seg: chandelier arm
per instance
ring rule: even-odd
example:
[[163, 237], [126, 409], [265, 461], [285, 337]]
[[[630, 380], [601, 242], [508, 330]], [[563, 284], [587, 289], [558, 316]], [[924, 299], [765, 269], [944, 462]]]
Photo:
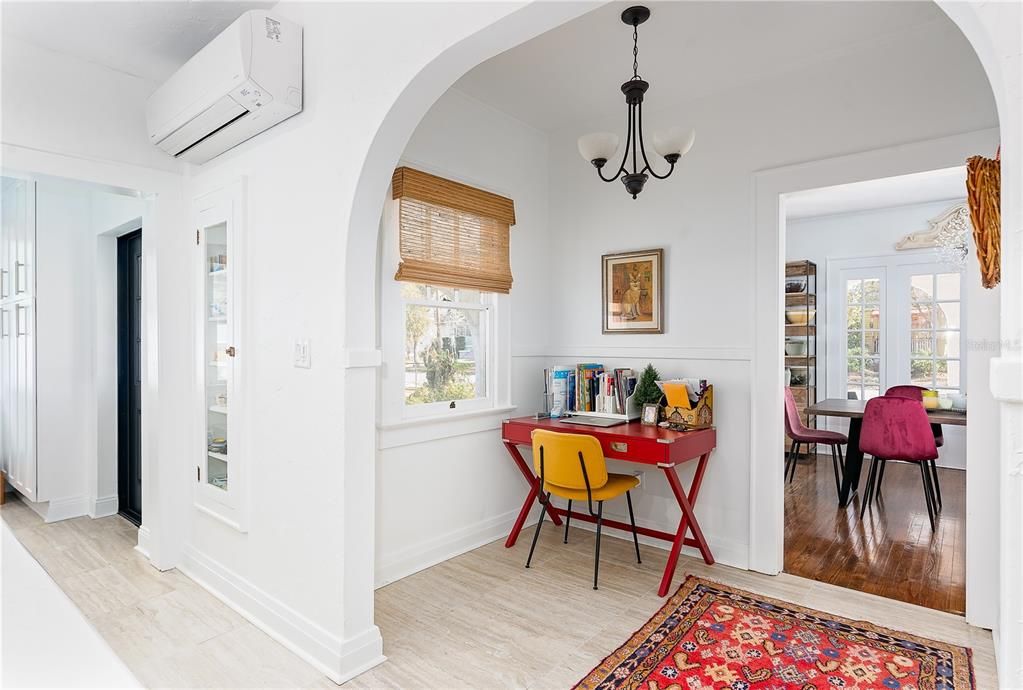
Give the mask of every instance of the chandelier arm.
[[604, 177], [600, 168], [597, 169], [598, 177], [605, 182], [611, 182], [617, 180], [623, 172], [627, 172], [626, 165], [629, 154], [629, 147], [632, 142], [633, 120], [633, 108], [629, 105], [629, 114], [627, 130], [627, 137], [622, 162], [616, 172], [609, 178]]
[[639, 112], [639, 134], [638, 139], [642, 156], [645, 166], [642, 172], [648, 172], [656, 179], [662, 180], [668, 178], [673, 172], [675, 165], [674, 163], [670, 163], [669, 171], [663, 175], [660, 175], [655, 172], [650, 164], [646, 154], [642, 128], [642, 103], [638, 104]]

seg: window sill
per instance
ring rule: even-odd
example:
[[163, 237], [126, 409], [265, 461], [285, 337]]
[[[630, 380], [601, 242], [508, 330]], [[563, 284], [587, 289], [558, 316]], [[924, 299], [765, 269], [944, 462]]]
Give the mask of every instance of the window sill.
[[377, 441], [378, 450], [388, 449], [492, 430], [500, 428], [501, 422], [518, 408], [511, 404], [498, 407], [452, 414], [404, 420], [378, 426]]

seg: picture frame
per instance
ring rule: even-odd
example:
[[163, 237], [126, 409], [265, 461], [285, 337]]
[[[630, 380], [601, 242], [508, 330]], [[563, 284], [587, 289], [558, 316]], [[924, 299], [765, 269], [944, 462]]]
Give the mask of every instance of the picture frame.
[[660, 413], [660, 405], [653, 403], [647, 403], [643, 405], [641, 419], [641, 423], [644, 425], [656, 425], [659, 423]]
[[628, 333], [633, 334], [664, 334], [664, 296], [663, 248], [602, 255], [602, 334]]

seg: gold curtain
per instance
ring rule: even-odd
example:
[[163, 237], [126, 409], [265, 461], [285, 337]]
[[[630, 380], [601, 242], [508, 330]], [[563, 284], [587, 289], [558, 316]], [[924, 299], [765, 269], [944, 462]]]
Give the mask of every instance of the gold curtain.
[[515, 223], [513, 200], [486, 191], [405, 167], [396, 169], [392, 181], [392, 198], [399, 201], [399, 248], [401, 260], [395, 276], [396, 280], [472, 289], [490, 292], [509, 293], [512, 283], [509, 254], [509, 227]]
[[973, 236], [981, 271], [982, 285], [986, 288], [992, 288], [1000, 283], [1000, 164], [998, 160], [992, 160], [977, 155], [967, 160], [967, 184], [968, 200], [973, 228]]

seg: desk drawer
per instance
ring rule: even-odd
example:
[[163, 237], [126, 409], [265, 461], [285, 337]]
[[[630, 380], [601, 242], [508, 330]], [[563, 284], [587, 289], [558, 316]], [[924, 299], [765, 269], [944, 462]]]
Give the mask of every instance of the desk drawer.
[[601, 437], [600, 442], [606, 458], [648, 464], [655, 464], [668, 461], [667, 444], [660, 443], [655, 440], [636, 438], [624, 438], [620, 439]]

